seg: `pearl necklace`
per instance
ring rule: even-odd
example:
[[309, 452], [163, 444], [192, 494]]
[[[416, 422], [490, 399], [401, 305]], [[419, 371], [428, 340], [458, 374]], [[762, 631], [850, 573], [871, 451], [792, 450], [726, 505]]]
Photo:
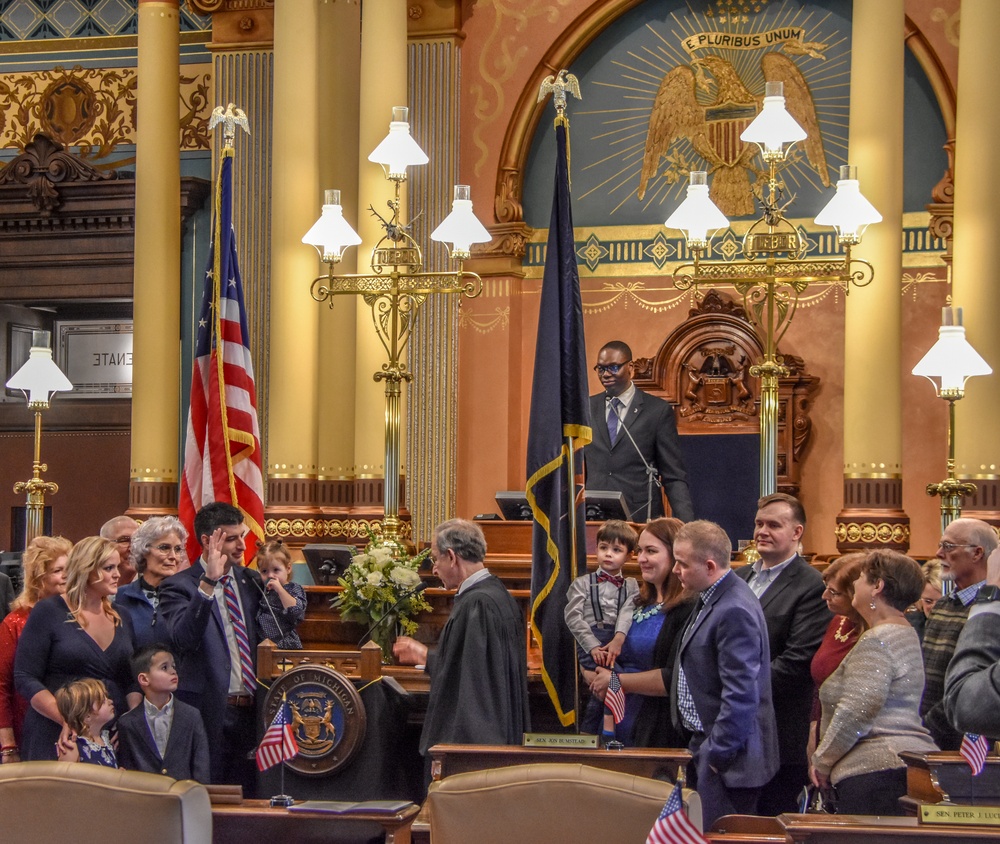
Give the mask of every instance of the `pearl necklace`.
[[854, 631], [853, 626], [847, 633], [843, 633], [844, 622], [848, 620], [846, 616], [841, 616], [841, 620], [836, 631], [834, 631], [834, 637], [836, 641], [845, 643], [850, 639], [851, 635]]

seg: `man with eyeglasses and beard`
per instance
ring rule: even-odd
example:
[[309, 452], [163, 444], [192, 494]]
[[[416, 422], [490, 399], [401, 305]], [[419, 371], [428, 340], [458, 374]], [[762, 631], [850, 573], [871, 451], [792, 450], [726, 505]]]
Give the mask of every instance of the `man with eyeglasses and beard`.
[[[616, 340], [608, 343], [600, 350], [595, 368], [604, 391], [590, 397], [591, 423], [594, 441], [585, 449], [585, 464], [588, 489], [622, 491], [631, 521], [641, 523], [665, 515], [660, 488], [666, 493], [673, 516], [689, 522], [694, 516], [686, 472], [681, 454], [673, 409], [670, 403], [637, 389], [633, 383], [634, 369], [631, 349], [626, 343]], [[647, 465], [654, 473], [651, 497]]]
[[937, 555], [942, 565], [942, 580], [954, 584], [951, 592], [936, 603], [926, 623], [923, 644], [925, 671], [925, 687], [919, 711], [936, 744], [943, 750], [959, 750], [962, 736], [949, 721], [944, 705], [945, 675], [973, 603], [976, 599], [980, 588], [986, 583], [988, 557], [998, 546], [997, 534], [988, 523], [975, 518], [960, 518], [951, 522], [943, 532]]

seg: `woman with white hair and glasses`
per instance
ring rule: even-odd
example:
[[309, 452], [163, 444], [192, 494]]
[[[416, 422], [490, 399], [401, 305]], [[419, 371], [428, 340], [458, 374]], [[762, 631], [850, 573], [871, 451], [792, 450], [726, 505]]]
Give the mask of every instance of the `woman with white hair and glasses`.
[[165, 579], [179, 571], [184, 560], [187, 531], [178, 518], [171, 516], [149, 518], [132, 535], [131, 554], [138, 575], [136, 580], [120, 588], [115, 599], [115, 608], [131, 617], [137, 649], [153, 644], [169, 645], [169, 634], [164, 624], [158, 620], [159, 588]]

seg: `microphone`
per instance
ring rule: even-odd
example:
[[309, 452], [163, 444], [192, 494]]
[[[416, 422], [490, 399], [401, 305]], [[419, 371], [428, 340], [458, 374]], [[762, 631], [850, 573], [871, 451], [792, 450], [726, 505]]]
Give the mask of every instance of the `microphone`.
[[410, 590], [401, 594], [394, 604], [378, 619], [371, 624], [357, 644], [359, 648], [367, 641], [374, 630], [405, 600], [424, 591], [428, 586], [427, 582], [422, 581]]
[[[657, 469], [653, 467], [643, 454], [617, 408], [612, 405], [611, 410], [618, 420], [620, 429], [624, 431], [644, 467], [647, 477], [647, 501], [645, 507], [647, 521], [650, 517], [652, 501], [652, 489], [654, 484], [662, 490], [662, 483]], [[636, 521], [636, 514], [632, 513], [630, 517]], [[610, 392], [606, 391], [608, 396], [612, 397]]]
[[263, 601], [267, 607], [274, 621], [280, 636], [284, 636], [285, 632], [274, 611], [274, 610], [269, 601], [267, 592], [264, 587], [263, 588], [256, 578], [250, 577], [250, 581], [254, 583], [262, 595]]

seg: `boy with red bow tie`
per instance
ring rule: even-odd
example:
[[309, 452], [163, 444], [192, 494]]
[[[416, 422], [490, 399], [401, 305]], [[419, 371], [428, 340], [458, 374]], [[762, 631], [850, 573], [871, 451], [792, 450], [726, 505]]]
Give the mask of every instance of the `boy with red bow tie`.
[[[564, 618], [577, 643], [578, 660], [581, 668], [593, 671], [596, 666], [613, 667], [632, 622], [635, 596], [639, 593], [636, 579], [622, 576], [623, 565], [634, 554], [638, 541], [637, 533], [628, 523], [618, 520], [604, 522], [597, 534], [597, 571], [574, 579], [568, 590]], [[597, 732], [603, 708], [600, 702], [592, 699], [588, 705], [581, 723], [582, 732]]]

